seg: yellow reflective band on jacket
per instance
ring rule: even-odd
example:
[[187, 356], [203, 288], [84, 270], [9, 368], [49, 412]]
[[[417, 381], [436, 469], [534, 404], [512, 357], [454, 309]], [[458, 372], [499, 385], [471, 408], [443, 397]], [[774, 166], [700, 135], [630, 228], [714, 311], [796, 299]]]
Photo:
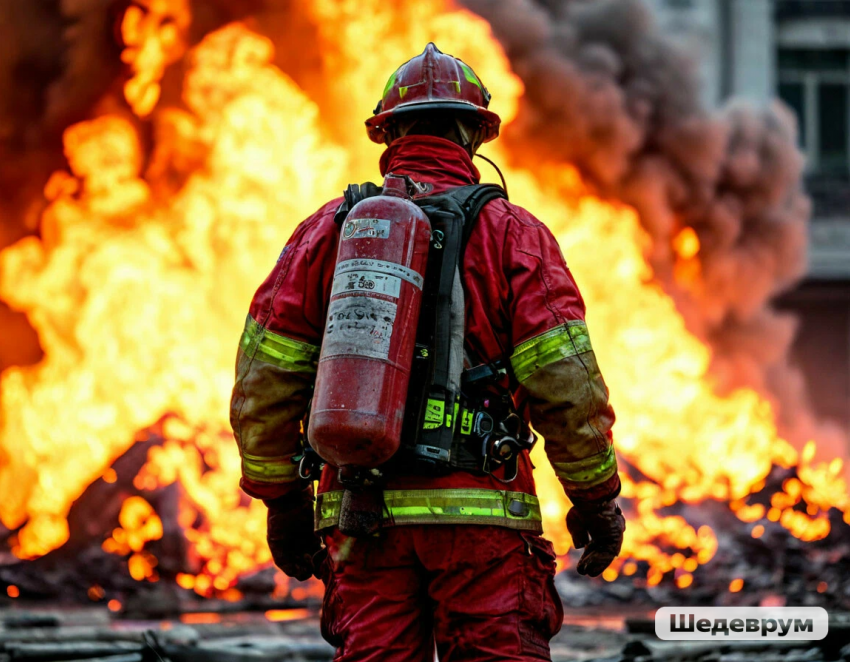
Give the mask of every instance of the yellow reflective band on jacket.
[[[536, 496], [519, 492], [471, 488], [467, 489], [384, 490], [384, 526], [435, 524], [452, 524], [489, 525], [529, 531], [542, 532], [540, 505]], [[316, 509], [316, 531], [338, 525], [342, 491], [333, 491], [318, 495]]]
[[248, 356], [277, 366], [290, 372], [303, 373], [316, 373], [320, 351], [319, 347], [279, 335], [262, 327], [249, 315], [240, 342], [240, 348]]
[[568, 322], [524, 342], [515, 348], [511, 358], [511, 364], [515, 375], [518, 381], [522, 382], [530, 376], [538, 369], [546, 366], [559, 360], [587, 352], [592, 350], [590, 339], [585, 322], [578, 320]]
[[553, 463], [553, 468], [558, 478], [582, 488], [589, 488], [608, 480], [617, 470], [617, 459], [612, 445], [607, 450], [587, 458], [571, 462], [559, 462]]
[[256, 482], [278, 483], [289, 482], [298, 479], [298, 465], [292, 463], [291, 456], [266, 457], [251, 455], [243, 452], [241, 455], [242, 459], [242, 472], [245, 477]]

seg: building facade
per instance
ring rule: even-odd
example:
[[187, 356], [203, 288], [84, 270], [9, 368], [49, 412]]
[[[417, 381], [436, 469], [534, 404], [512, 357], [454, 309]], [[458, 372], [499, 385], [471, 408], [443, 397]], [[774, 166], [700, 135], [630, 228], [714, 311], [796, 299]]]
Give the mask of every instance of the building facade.
[[748, 98], [758, 103], [768, 103], [778, 96], [795, 111], [798, 119], [800, 146], [807, 158], [806, 182], [814, 203], [814, 217], [811, 226], [808, 275], [802, 285], [782, 298], [776, 305], [798, 313], [802, 324], [794, 350], [794, 359], [805, 372], [818, 414], [843, 424], [850, 433], [850, 0], [646, 0], [656, 11], [662, 28], [698, 56], [706, 104], [715, 108], [732, 96]]

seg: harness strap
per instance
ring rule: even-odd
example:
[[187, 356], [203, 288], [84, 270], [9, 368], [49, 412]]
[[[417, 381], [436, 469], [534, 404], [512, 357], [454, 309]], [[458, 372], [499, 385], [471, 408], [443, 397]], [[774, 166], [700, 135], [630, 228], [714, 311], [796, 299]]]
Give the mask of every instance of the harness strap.
[[[461, 256], [461, 262], [462, 262], [466, 247], [479, 215], [484, 206], [493, 200], [498, 199], [508, 199], [506, 191], [500, 186], [493, 184], [485, 184], [483, 185], [475, 185], [472, 194], [468, 196], [462, 205], [465, 214], [466, 222], [464, 223], [463, 232]], [[471, 187], [461, 187], [457, 192]]]
[[451, 375], [452, 357], [462, 351], [462, 347], [452, 347], [452, 324], [453, 288], [462, 263], [467, 243], [483, 206], [493, 199], [506, 196], [503, 189], [495, 185], [472, 185], [452, 189], [440, 194], [414, 199], [415, 203], [425, 211], [432, 223], [432, 232], [440, 233], [442, 246], [438, 254], [436, 283], [430, 277], [426, 282], [426, 287], [432, 295], [433, 307], [423, 306], [423, 314], [420, 318], [421, 329], [430, 327], [433, 355], [430, 360], [430, 379], [423, 389], [411, 388], [407, 402], [424, 415], [413, 430], [407, 429], [411, 435], [418, 438], [413, 450], [414, 462], [438, 471], [450, 468], [480, 469], [482, 464], [476, 457], [480, 452], [462, 452], [468, 450], [456, 433], [458, 406], [460, 395], [460, 375]]
[[435, 346], [436, 353], [433, 377], [433, 385], [442, 390], [449, 389], [449, 377], [451, 312], [452, 294], [455, 273], [462, 250], [463, 212], [459, 205], [450, 200], [445, 209], [432, 210], [429, 215], [434, 225], [439, 226], [445, 235], [444, 246], [437, 290], [437, 312]]

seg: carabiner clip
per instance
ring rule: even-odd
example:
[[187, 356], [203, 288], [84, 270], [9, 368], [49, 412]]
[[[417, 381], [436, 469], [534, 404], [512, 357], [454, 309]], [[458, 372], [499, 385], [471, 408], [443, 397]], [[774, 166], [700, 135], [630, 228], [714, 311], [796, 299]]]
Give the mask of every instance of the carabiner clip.
[[439, 230], [433, 230], [431, 235], [434, 243], [434, 248], [438, 250], [443, 248], [443, 244], [441, 242], [445, 239], [445, 235], [443, 231]]
[[298, 474], [301, 479], [306, 480], [317, 480], [315, 473], [321, 470], [323, 463], [321, 459], [314, 451], [305, 451], [298, 462]]

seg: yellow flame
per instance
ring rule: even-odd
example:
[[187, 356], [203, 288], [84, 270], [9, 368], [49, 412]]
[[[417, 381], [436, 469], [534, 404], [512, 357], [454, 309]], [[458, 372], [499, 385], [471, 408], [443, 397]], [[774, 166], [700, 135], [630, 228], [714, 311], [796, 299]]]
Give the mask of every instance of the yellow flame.
[[685, 260], [689, 260], [695, 257], [699, 253], [700, 247], [700, 241], [694, 229], [690, 227], [686, 227], [677, 234], [673, 241], [673, 248], [680, 257]]
[[188, 0], [135, 0], [125, 12], [121, 24], [121, 35], [125, 46], [120, 58], [131, 67], [132, 76], [124, 85], [125, 98], [138, 116], [146, 116], [153, 110], [160, 98], [161, 88], [160, 83], [167, 66], [179, 60], [185, 54], [187, 33], [191, 20], [191, 12]]

